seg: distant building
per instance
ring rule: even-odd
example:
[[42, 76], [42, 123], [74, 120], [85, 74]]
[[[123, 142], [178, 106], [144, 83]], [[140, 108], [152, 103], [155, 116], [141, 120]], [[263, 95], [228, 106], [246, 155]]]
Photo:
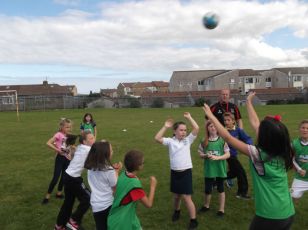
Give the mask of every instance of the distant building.
[[283, 88], [296, 88], [301, 90], [308, 87], [308, 67], [296, 67], [294, 68], [275, 68], [267, 70], [240, 69], [228, 70], [209, 70], [187, 71], [174, 71], [171, 77], [169, 86], [170, 92], [182, 92], [197, 91], [218, 90], [224, 88], [239, 90], [242, 95], [246, 94], [249, 90], [256, 89]]
[[101, 89], [100, 92], [101, 96], [104, 96], [112, 98], [117, 98], [117, 89]]
[[0, 91], [9, 90], [16, 90], [19, 97], [22, 96], [76, 96], [77, 94], [77, 89], [75, 85], [59, 86], [61, 85], [55, 84], [49, 84], [47, 80], [43, 81], [43, 84], [23, 85], [4, 85], [0, 86]]
[[117, 88], [117, 91], [118, 97], [128, 96], [132, 96], [139, 97], [145, 92], [152, 92], [150, 93], [159, 92], [168, 92], [169, 84], [168, 82], [160, 81], [154, 81], [150, 82], [138, 82], [124, 83], [120, 83]]

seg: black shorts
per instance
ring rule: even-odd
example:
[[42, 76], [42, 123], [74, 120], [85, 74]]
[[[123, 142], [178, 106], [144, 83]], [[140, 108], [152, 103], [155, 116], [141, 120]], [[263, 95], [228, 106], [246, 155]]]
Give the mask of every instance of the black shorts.
[[188, 195], [193, 193], [192, 184], [192, 169], [187, 169], [183, 171], [177, 171], [171, 170], [171, 176], [170, 191], [173, 193], [180, 194], [184, 194]]
[[294, 216], [284, 219], [269, 219], [265, 218], [255, 215], [255, 216], [250, 225], [250, 226], [249, 230], [260, 230], [258, 229], [267, 230], [273, 230], [271, 229], [280, 230], [287, 230], [291, 229], [291, 226], [293, 222]]
[[209, 195], [210, 194], [212, 193], [214, 183], [215, 183], [217, 187], [217, 191], [220, 193], [223, 193], [224, 191], [224, 178], [217, 177], [215, 178], [209, 178], [205, 177], [204, 180], [205, 184], [205, 188], [204, 189], [205, 193]]

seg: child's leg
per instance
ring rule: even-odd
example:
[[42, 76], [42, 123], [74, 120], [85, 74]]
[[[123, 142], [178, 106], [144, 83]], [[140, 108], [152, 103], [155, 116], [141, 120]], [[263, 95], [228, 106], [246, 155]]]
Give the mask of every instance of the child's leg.
[[66, 157], [62, 157], [61, 160], [61, 176], [60, 180], [58, 184], [58, 188], [57, 195], [61, 195], [62, 194], [63, 186], [63, 176], [70, 162]]
[[299, 180], [295, 178], [294, 179], [292, 183], [291, 190], [290, 188], [291, 195], [295, 203], [299, 202], [298, 201], [303, 195], [305, 191], [308, 191], [308, 182], [306, 181]]
[[245, 170], [238, 159], [236, 158], [234, 158], [233, 163], [234, 171], [236, 171], [236, 175], [238, 183], [238, 190], [237, 194], [240, 195], [247, 195], [248, 191], [248, 183], [247, 176]]
[[213, 187], [213, 184], [215, 180], [215, 178], [204, 178], [205, 184], [205, 199], [204, 206], [205, 208], [209, 208], [210, 207], [211, 195]]
[[216, 178], [217, 184], [217, 190], [219, 194], [219, 210], [217, 211], [220, 211], [224, 213], [225, 200], [224, 183], [223, 184], [224, 180], [225, 179], [217, 177], [219, 178]]
[[46, 197], [47, 198], [49, 198], [55, 186], [56, 185], [61, 174], [62, 168], [62, 160], [60, 155], [59, 154], [56, 156], [54, 168], [54, 172], [53, 177], [49, 185], [48, 191]]
[[182, 195], [183, 198], [189, 213], [191, 219], [196, 219], [196, 211], [195, 206], [191, 198], [191, 195], [184, 194], [186, 195]]
[[107, 219], [109, 212], [111, 208], [111, 205], [110, 207], [102, 211], [101, 211], [94, 213], [93, 214], [95, 221], [96, 226], [96, 230], [107, 230]]
[[79, 204], [76, 210], [72, 215], [72, 219], [79, 224], [80, 224], [85, 213], [86, 213], [90, 206], [90, 192], [83, 183], [82, 180], [82, 178], [80, 178], [80, 183], [79, 183], [74, 186], [75, 187], [75, 191], [76, 196], [80, 203]]
[[174, 210], [180, 210], [181, 202], [182, 195], [180, 194], [178, 194], [174, 193]]

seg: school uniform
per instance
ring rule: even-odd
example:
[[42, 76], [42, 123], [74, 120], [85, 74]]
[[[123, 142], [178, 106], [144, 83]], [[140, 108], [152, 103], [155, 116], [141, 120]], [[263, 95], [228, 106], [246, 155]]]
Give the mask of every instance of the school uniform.
[[[90, 192], [84, 184], [82, 179], [81, 174], [84, 168], [84, 164], [89, 152], [92, 147], [85, 145], [82, 144], [78, 145], [74, 154], [74, 158], [71, 161], [65, 173], [64, 178], [64, 183], [65, 199], [58, 215], [57, 220], [57, 226], [65, 226], [68, 221], [70, 217], [79, 224], [80, 224], [83, 216], [86, 212], [90, 206]], [[75, 199], [76, 197], [80, 202], [75, 212], [71, 215]]]
[[181, 140], [179, 140], [175, 137], [169, 138], [163, 138], [162, 145], [168, 146], [171, 172], [171, 176], [170, 191], [177, 194], [193, 194], [192, 183], [192, 165], [191, 154], [190, 149], [191, 145], [196, 138], [191, 132], [189, 135]]

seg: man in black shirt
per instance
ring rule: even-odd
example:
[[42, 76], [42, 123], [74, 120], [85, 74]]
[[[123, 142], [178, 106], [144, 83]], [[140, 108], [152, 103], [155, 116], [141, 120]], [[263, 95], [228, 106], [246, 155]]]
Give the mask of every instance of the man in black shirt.
[[217, 118], [224, 127], [224, 119], [223, 115], [225, 112], [229, 112], [233, 114], [235, 118], [237, 125], [239, 128], [243, 129], [243, 123], [242, 121], [240, 112], [237, 106], [233, 103], [229, 102], [230, 98], [230, 90], [228, 89], [222, 89], [220, 93], [220, 101], [214, 104], [210, 107], [212, 112]]

